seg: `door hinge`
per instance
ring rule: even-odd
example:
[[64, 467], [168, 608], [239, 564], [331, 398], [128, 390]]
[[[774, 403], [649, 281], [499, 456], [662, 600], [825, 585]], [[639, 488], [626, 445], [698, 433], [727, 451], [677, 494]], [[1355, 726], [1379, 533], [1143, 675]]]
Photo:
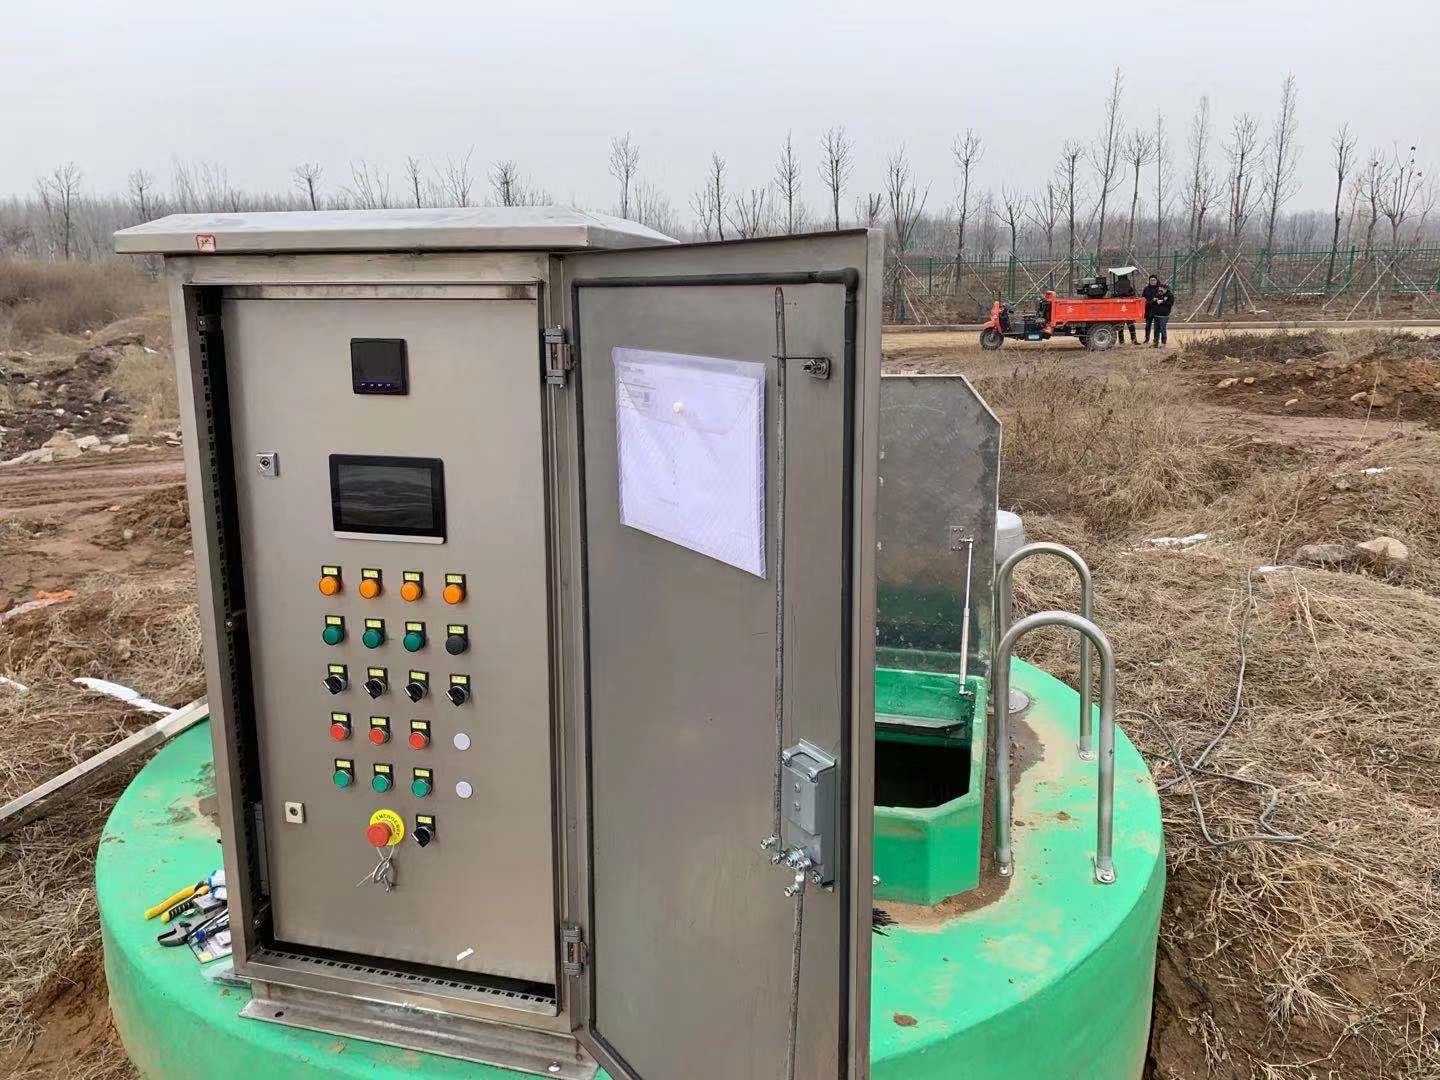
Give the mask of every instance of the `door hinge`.
[[545, 383], [549, 385], [563, 387], [567, 384], [568, 374], [573, 366], [573, 359], [567, 331], [564, 327], [551, 327], [543, 330], [543, 342], [545, 349], [543, 374]]
[[564, 923], [562, 927], [562, 941], [564, 948], [564, 958], [561, 966], [566, 977], [578, 977], [584, 973], [588, 957], [588, 952], [582, 928], [574, 923]]

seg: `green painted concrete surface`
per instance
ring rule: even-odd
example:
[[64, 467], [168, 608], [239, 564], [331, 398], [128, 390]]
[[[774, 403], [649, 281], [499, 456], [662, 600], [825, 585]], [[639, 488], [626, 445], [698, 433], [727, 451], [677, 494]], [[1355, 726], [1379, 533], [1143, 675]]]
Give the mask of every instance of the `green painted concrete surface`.
[[[1156, 934], [1164, 874], [1158, 802], [1144, 763], [1124, 736], [1117, 740], [1116, 884], [1093, 884], [1095, 768], [1073, 758], [1076, 696], [1060, 683], [1017, 662], [1014, 681], [1037, 699], [1024, 721], [1047, 751], [1021, 772], [1016, 783], [1015, 878], [1001, 896], [969, 912], [891, 905], [899, 924], [874, 937], [872, 1060], [875, 1080], [985, 1080], [990, 1077], [1129, 1080], [1139, 1077], [1147, 1039]], [[220, 864], [217, 834], [197, 804], [213, 788], [208, 728], [200, 724], [160, 751], [120, 798], [103, 835], [97, 861], [97, 888], [112, 1009], [128, 1051], [146, 1077], [287, 1080], [292, 1077], [386, 1078], [418, 1075], [493, 1080], [518, 1077], [514, 1072], [240, 1018], [248, 992], [207, 982], [188, 950], [158, 948], [156, 924], [141, 917], [146, 905]]]

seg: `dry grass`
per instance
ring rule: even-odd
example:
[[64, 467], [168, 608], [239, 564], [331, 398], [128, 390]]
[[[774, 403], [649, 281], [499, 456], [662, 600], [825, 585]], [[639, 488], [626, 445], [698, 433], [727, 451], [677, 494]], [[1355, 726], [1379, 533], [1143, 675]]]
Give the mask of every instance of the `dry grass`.
[[[87, 693], [69, 681], [80, 674], [106, 677], [133, 686], [162, 703], [179, 706], [203, 693], [201, 642], [190, 574], [172, 573], [161, 579], [128, 582], [115, 588], [100, 580], [80, 582], [78, 599], [10, 620], [0, 630], [0, 673], [29, 686], [28, 694], [0, 685], [0, 802], [14, 796], [125, 736], [147, 720], [122, 705]], [[0, 848], [0, 1060], [19, 1055], [40, 1030], [39, 1007], [56, 996], [78, 959], [98, 957], [99, 935], [93, 888], [94, 858], [101, 825], [127, 777], [120, 777], [82, 795], [54, 815], [24, 829]], [[101, 1077], [127, 1075], [113, 1057], [98, 1051], [76, 1065], [78, 1075]]]
[[[1138, 381], [1119, 392], [1078, 385], [1068, 389], [1056, 373], [1026, 371], [983, 388], [1007, 421], [1005, 501], [1041, 510], [1026, 517], [1030, 536], [1070, 542], [1086, 555], [1095, 571], [1097, 619], [1116, 644], [1122, 704], [1150, 709], [1160, 720], [1126, 722], [1162, 784], [1174, 777], [1162, 723], [1191, 760], [1220, 727], [1235, 689], [1237, 629], [1249, 605], [1244, 705], [1237, 724], [1209, 760], [1213, 768], [1279, 787], [1275, 826], [1304, 836], [1303, 842], [1209, 846], [1183, 783], [1163, 798], [1170, 872], [1155, 1046], [1159, 1076], [1435, 1078], [1440, 1065], [1440, 728], [1432, 720], [1440, 683], [1440, 599], [1435, 564], [1440, 502], [1440, 436], [1388, 438], [1343, 456], [1288, 453], [1235, 440], [1195, 417], [1175, 392]], [[1282, 562], [1304, 541], [1369, 537], [1381, 531], [1410, 544], [1415, 563], [1403, 578], [1294, 568], [1254, 575], [1253, 596], [1245, 583], [1254, 566]], [[1199, 797], [1217, 840], [1253, 833], [1266, 796], [1255, 788], [1203, 779]], [[1034, 559], [1019, 574], [1016, 603], [1023, 610], [1073, 605], [1073, 574]], [[1073, 642], [1036, 635], [1029, 657], [1074, 679]], [[1213, 539], [1186, 551], [1148, 549], [1142, 539], [1205, 531]]]
[[162, 286], [144, 275], [133, 263], [118, 261], [95, 263], [77, 261], [54, 263], [9, 259], [0, 261], [0, 347], [26, 344], [49, 334], [74, 334], [99, 328], [116, 319], [158, 307], [162, 302]]
[[110, 378], [116, 391], [133, 409], [130, 431], [138, 435], [154, 435], [162, 431], [176, 430], [179, 426], [179, 408], [174, 363], [169, 350], [156, 350], [132, 344], [124, 349]]
[[1075, 516], [1088, 531], [1103, 536], [1117, 534], [1162, 511], [1202, 506], [1234, 488], [1240, 480], [1254, 474], [1262, 454], [1275, 453], [1213, 427], [1196, 427], [1181, 391], [1139, 371], [1105, 380], [1069, 373], [1065, 367], [1048, 363], [1023, 366], [1011, 375], [979, 379], [979, 389], [1005, 420], [1001, 502], [1020, 512]]

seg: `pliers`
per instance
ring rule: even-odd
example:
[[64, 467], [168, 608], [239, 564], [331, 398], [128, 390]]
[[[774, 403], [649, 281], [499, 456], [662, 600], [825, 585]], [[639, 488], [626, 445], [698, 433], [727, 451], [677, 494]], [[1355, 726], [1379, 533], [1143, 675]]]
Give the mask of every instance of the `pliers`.
[[228, 927], [229, 917], [228, 909], [221, 910], [208, 915], [197, 923], [187, 919], [182, 919], [156, 937], [157, 943], [163, 947], [178, 947], [188, 944], [193, 937], [202, 940], [224, 928]]

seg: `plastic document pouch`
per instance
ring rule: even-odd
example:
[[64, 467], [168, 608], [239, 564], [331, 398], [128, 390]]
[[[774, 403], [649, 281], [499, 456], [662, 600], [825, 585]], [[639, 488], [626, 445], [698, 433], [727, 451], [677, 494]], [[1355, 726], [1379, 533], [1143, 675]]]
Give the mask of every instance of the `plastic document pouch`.
[[619, 477], [619, 504], [621, 523], [765, 578], [765, 466], [764, 415], [766, 364], [618, 347], [613, 350]]

